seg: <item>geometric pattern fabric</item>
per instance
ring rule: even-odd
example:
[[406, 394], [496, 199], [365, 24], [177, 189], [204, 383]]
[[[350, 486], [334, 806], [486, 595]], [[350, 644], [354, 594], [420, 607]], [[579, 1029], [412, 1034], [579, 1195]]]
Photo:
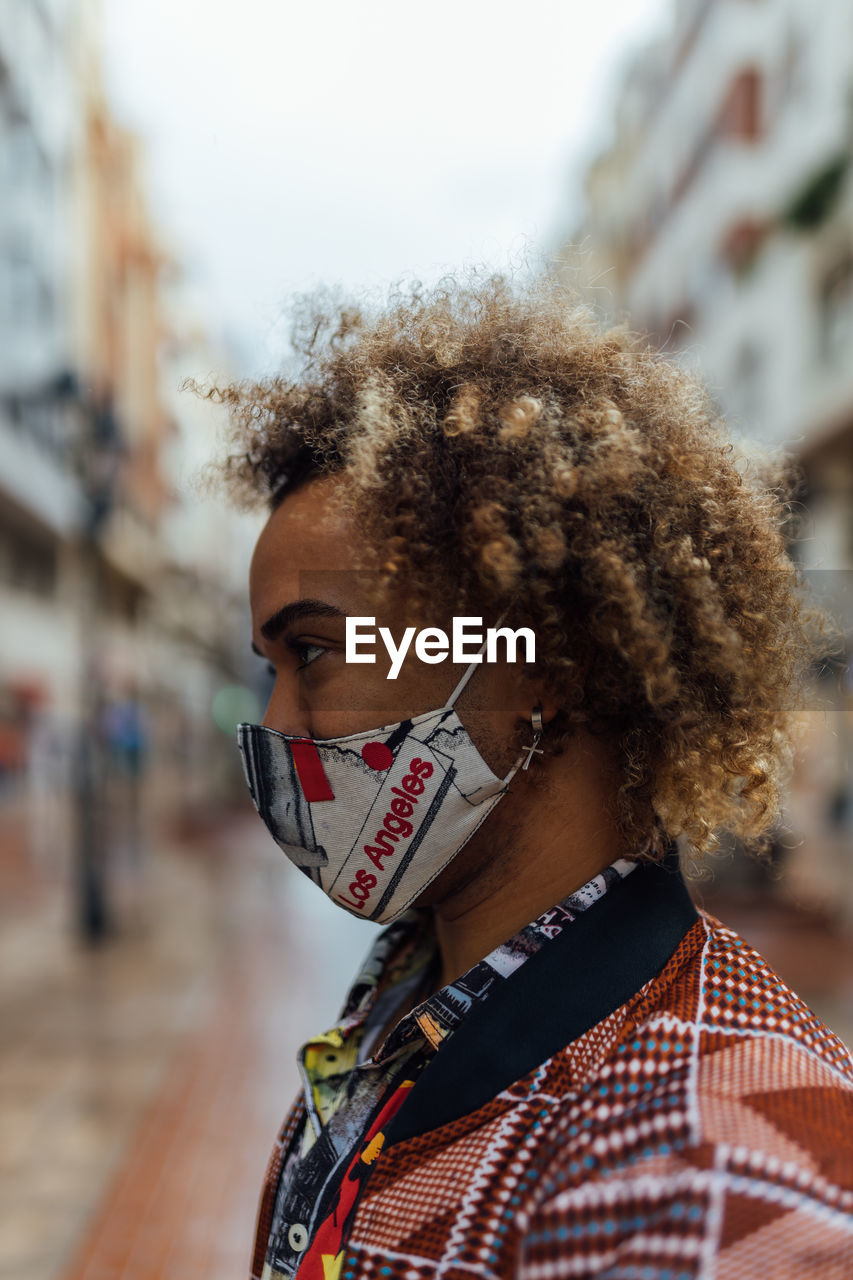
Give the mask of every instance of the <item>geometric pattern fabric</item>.
[[472, 1115], [390, 1146], [377, 1163], [360, 1203], [338, 1276], [343, 1280], [496, 1280], [551, 1280], [592, 1277], [627, 1280], [845, 1280], [853, 1276], [853, 1061], [844, 1045], [737, 935], [703, 913], [660, 973], [626, 1004]]

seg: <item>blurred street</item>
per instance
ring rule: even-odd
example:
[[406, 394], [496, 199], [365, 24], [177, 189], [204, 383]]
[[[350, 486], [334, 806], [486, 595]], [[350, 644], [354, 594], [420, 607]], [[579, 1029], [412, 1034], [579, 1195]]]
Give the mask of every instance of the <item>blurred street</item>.
[[261, 1178], [278, 1125], [297, 1088], [295, 1052], [301, 1040], [333, 1019], [355, 966], [374, 931], [336, 910], [284, 861], [253, 813], [247, 810], [218, 815], [216, 822], [177, 837], [161, 832], [126, 899], [122, 929], [95, 949], [81, 948], [70, 926], [65, 871], [38, 866], [25, 839], [20, 813], [2, 813], [3, 882], [0, 957], [0, 1195], [4, 1210], [0, 1239], [1, 1280], [85, 1280], [235, 1277], [246, 1274]]

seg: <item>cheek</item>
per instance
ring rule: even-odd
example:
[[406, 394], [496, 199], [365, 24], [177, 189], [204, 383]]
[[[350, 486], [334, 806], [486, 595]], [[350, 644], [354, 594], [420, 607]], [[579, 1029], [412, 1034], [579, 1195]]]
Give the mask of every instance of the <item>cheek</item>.
[[387, 681], [382, 672], [372, 665], [346, 665], [341, 658], [340, 670], [331, 675], [327, 672], [322, 682], [318, 680], [313, 690], [307, 681], [300, 692], [301, 704], [310, 722], [312, 736], [319, 738], [338, 737], [380, 728], [401, 721], [430, 708], [414, 705], [408, 690], [399, 687], [400, 681]]
[[510, 770], [518, 757], [520, 749], [520, 744], [509, 725], [506, 735], [493, 735], [486, 744], [483, 758], [497, 776], [503, 778]]
[[505, 710], [478, 708], [476, 712], [466, 713], [463, 707], [459, 709], [462, 722], [483, 760], [498, 777], [504, 777], [516, 760], [520, 750], [522, 733], [514, 715]]
[[532, 743], [532, 727], [524, 725], [519, 716], [519, 692], [513, 673], [504, 668], [482, 664], [475, 671], [457, 704], [457, 713], [484, 761], [497, 776], [504, 777], [516, 761], [523, 745]]
[[312, 683], [307, 679], [300, 694], [316, 725], [344, 721], [355, 726], [352, 732], [396, 722], [439, 709], [444, 705], [454, 682], [454, 669], [447, 664], [442, 667], [431, 667], [419, 662], [404, 665], [396, 679], [387, 679], [390, 663], [384, 650], [377, 650], [377, 662], [373, 664], [346, 664], [342, 657], [336, 657], [334, 669], [327, 667], [322, 676]]

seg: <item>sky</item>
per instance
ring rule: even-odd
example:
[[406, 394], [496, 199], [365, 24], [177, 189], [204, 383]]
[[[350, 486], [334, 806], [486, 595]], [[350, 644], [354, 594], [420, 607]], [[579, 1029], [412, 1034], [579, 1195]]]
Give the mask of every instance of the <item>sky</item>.
[[271, 370], [281, 354], [287, 299], [320, 283], [374, 289], [400, 277], [434, 278], [469, 263], [518, 264], [552, 250], [576, 225], [582, 165], [607, 138], [615, 82], [627, 55], [663, 29], [672, 0], [433, 0], [428, 6], [394, 0], [101, 0], [108, 87], [118, 114], [145, 139], [151, 202], [165, 242], [178, 254], [212, 333], [226, 335], [244, 373]]

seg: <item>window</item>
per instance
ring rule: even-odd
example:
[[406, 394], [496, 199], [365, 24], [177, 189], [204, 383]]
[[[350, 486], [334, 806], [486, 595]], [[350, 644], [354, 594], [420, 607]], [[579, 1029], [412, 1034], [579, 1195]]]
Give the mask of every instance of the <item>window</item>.
[[760, 73], [755, 68], [748, 68], [739, 72], [731, 82], [723, 102], [718, 119], [718, 135], [746, 142], [754, 142], [760, 138], [762, 130], [762, 81]]
[[0, 583], [23, 593], [49, 598], [55, 594], [57, 578], [57, 551], [55, 543], [47, 536], [34, 531], [28, 532], [10, 522], [2, 521], [0, 525]]
[[820, 290], [820, 353], [825, 362], [835, 364], [849, 359], [853, 353], [853, 251], [849, 251], [837, 262], [824, 277]]

